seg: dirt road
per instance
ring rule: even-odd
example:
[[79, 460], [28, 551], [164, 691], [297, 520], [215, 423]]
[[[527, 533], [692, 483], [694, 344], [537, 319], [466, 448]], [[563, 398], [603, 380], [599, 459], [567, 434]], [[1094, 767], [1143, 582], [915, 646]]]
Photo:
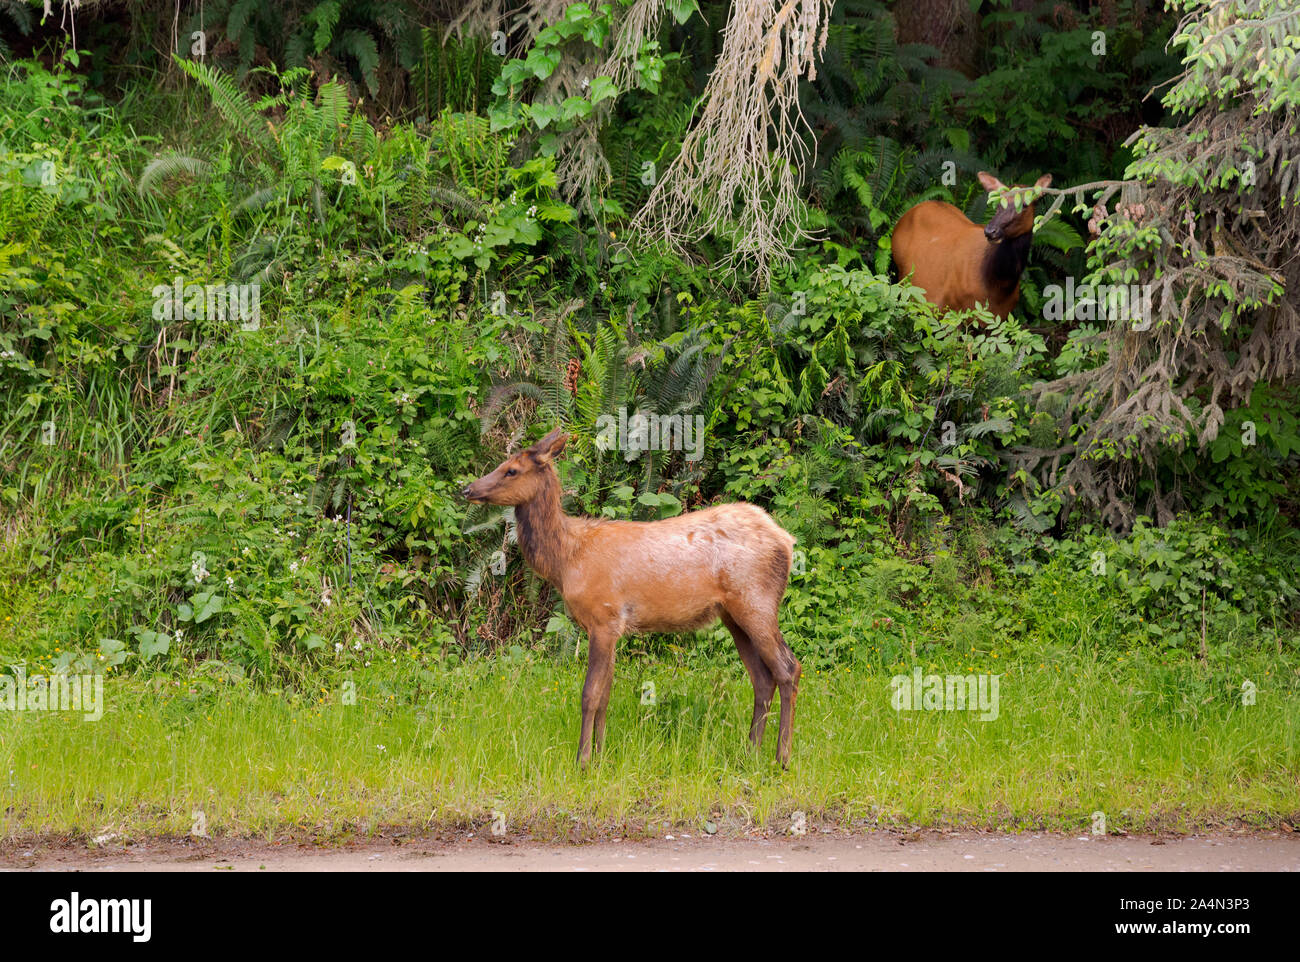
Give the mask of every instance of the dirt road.
[[138, 871], [563, 871], [567, 872], [958, 871], [978, 872], [1053, 871], [1300, 871], [1300, 837], [1278, 833], [1204, 835], [1172, 838], [1067, 836], [1048, 834], [921, 833], [904, 835], [885, 832], [851, 836], [817, 835], [772, 838], [678, 835], [646, 840], [608, 840], [578, 845], [553, 844], [470, 835], [372, 840], [333, 847], [240, 840], [145, 840], [125, 847], [106, 839], [99, 847], [22, 844], [0, 847], [0, 870], [86, 871], [103, 872]]

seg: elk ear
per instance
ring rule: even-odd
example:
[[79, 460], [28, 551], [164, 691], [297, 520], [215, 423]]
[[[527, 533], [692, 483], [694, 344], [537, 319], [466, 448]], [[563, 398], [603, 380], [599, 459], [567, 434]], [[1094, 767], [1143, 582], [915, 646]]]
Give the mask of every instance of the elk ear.
[[995, 190], [1004, 190], [1007, 188], [997, 178], [986, 172], [981, 171], [977, 173], [977, 178], [987, 191], [991, 192]]
[[531, 451], [534, 460], [540, 465], [545, 465], [562, 452], [567, 441], [567, 435], [562, 428], [556, 428], [534, 445]]
[[1035, 187], [1040, 189], [1049, 187], [1052, 182], [1052, 174], [1045, 174], [1036, 181]]

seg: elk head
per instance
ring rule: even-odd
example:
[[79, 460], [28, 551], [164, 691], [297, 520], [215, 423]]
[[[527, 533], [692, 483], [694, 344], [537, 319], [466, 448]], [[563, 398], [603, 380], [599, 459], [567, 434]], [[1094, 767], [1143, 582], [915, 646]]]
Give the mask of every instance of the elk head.
[[464, 488], [460, 494], [470, 502], [514, 506], [527, 503], [534, 499], [542, 489], [552, 461], [565, 447], [568, 436], [558, 427], [532, 446], [512, 455], [490, 472]]
[[[985, 237], [991, 242], [1014, 239], [1032, 232], [1034, 221], [1034, 206], [1032, 202], [1025, 204], [1018, 211], [1008, 198], [1004, 198], [998, 210], [984, 228]], [[1008, 188], [997, 178], [981, 170], [977, 175], [981, 184], [990, 192], [997, 190], [1006, 192]], [[1038, 191], [1049, 186], [1053, 177], [1048, 174], [1040, 178], [1031, 189], [1017, 184], [1016, 190], [1025, 191]]]

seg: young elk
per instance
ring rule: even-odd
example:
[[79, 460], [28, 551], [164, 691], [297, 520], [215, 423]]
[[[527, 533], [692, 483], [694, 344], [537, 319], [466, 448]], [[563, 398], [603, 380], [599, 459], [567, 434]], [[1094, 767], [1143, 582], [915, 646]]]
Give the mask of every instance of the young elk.
[[588, 667], [583, 691], [578, 763], [585, 768], [593, 750], [601, 751], [617, 641], [626, 634], [693, 631], [721, 619], [730, 632], [754, 686], [754, 703], [749, 740], [756, 747], [761, 743], [774, 690], [780, 688], [781, 708], [777, 758], [784, 767], [789, 761], [795, 704], [801, 668], [778, 627], [778, 612], [790, 572], [794, 539], [757, 506], [741, 503], [725, 504], [650, 523], [570, 517], [562, 512], [559, 481], [552, 462], [565, 446], [566, 437], [558, 428], [531, 447], [513, 455], [488, 474], [463, 489], [462, 495], [471, 502], [514, 506], [519, 546], [528, 565], [560, 592], [570, 613], [589, 637]]
[[[892, 254], [900, 278], [910, 275], [913, 284], [924, 291], [927, 300], [944, 310], [965, 310], [984, 303], [996, 317], [1005, 318], [1016, 306], [1020, 295], [1019, 281], [1027, 263], [1034, 222], [1034, 207], [1031, 202], [1018, 211], [1006, 199], [984, 227], [971, 222], [956, 206], [938, 201], [925, 201], [909, 209], [900, 219], [893, 233]], [[1007, 191], [1006, 185], [982, 170], [977, 176], [985, 189]], [[1031, 189], [1041, 189], [1050, 186], [1051, 175], [1044, 175]]]

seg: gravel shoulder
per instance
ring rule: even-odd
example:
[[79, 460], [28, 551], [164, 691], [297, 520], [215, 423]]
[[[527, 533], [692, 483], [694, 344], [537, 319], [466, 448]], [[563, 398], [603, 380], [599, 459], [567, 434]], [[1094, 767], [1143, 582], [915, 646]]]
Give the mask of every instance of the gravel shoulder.
[[261, 840], [143, 839], [124, 846], [109, 839], [97, 846], [41, 840], [0, 843], [0, 871], [158, 872], [163, 871], [301, 872], [476, 871], [649, 872], [930, 871], [1003, 872], [1028, 871], [1300, 871], [1300, 837], [1276, 832], [1165, 837], [1137, 836], [1111, 837], [1069, 836], [1045, 833], [1014, 835], [972, 832], [922, 832], [907, 834], [880, 832], [855, 835], [814, 834], [789, 837], [680, 835], [646, 839], [608, 839], [580, 844], [551, 843], [462, 833], [370, 839], [326, 846]]

